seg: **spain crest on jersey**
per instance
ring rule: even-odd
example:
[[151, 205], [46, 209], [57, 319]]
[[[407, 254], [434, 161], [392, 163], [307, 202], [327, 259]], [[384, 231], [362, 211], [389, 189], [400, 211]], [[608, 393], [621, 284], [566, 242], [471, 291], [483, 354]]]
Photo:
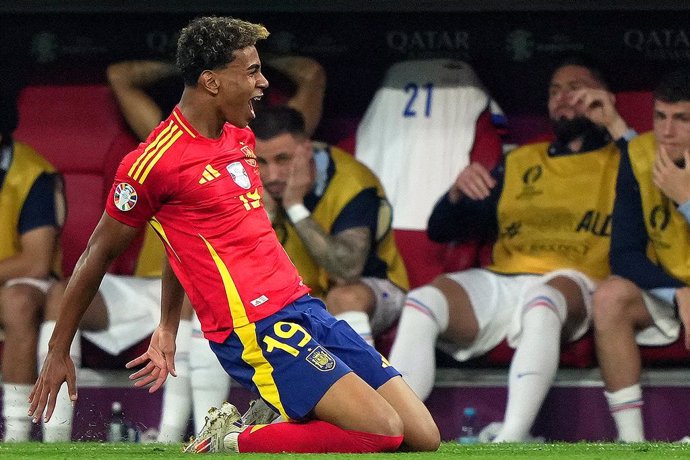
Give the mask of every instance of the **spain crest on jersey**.
[[324, 349], [320, 346], [317, 346], [306, 358], [307, 361], [320, 371], [326, 372], [331, 370], [335, 368], [335, 361], [333, 357]]
[[249, 189], [251, 185], [250, 180], [246, 171], [243, 165], [239, 162], [233, 162], [226, 167], [227, 170], [236, 184], [245, 189]]
[[115, 206], [120, 210], [125, 212], [131, 210], [136, 204], [138, 199], [138, 195], [136, 191], [130, 184], [126, 183], [121, 183], [116, 186], [113, 197]]
[[251, 147], [247, 145], [242, 142], [239, 143], [243, 146], [239, 149], [244, 155], [245, 157], [245, 161], [251, 166], [255, 168], [257, 164], [256, 160], [257, 158]]

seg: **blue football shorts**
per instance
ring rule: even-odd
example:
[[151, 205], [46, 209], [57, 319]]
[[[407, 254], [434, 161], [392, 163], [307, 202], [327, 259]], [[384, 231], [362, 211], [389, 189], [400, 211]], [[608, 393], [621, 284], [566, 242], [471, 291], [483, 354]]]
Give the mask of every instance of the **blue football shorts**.
[[286, 419], [304, 420], [330, 387], [347, 373], [354, 372], [372, 387], [376, 389], [395, 376], [400, 375], [376, 350], [365, 342], [346, 322], [336, 319], [326, 311], [325, 305], [319, 300], [306, 295], [267, 318], [235, 329], [224, 343], [210, 342], [210, 346], [229, 375], [243, 386], [263, 399]]

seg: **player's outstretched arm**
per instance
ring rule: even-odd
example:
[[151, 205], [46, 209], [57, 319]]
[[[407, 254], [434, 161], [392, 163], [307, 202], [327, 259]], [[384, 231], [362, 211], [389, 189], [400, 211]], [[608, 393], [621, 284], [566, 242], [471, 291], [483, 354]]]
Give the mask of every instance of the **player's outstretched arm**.
[[66, 288], [60, 307], [60, 314], [50, 340], [48, 353], [44, 364], [29, 398], [30, 404], [28, 414], [36, 423], [45, 414], [44, 420], [48, 421], [52, 415], [58, 391], [63, 383], [67, 382], [69, 395], [73, 402], [77, 400], [76, 383], [76, 375], [74, 365], [69, 356], [69, 348], [82, 317], [97, 292], [103, 277], [113, 260], [125, 250], [138, 233], [138, 229], [123, 224], [104, 213], [90, 238], [86, 249], [80, 258]]
[[127, 369], [142, 365], [145, 367], [130, 375], [130, 379], [135, 381], [134, 386], [139, 387], [150, 385], [149, 393], [155, 392], [163, 385], [169, 373], [176, 377], [174, 362], [176, 335], [180, 320], [181, 308], [185, 292], [166, 259], [163, 271], [162, 284], [161, 315], [160, 324], [152, 335], [148, 349], [145, 353], [126, 364]]

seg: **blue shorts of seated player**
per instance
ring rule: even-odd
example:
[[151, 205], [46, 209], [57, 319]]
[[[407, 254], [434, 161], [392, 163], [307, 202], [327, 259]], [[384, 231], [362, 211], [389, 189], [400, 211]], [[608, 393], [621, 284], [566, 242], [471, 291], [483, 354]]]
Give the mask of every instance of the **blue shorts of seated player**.
[[287, 420], [304, 420], [331, 386], [347, 373], [354, 372], [375, 390], [393, 377], [400, 375], [376, 350], [365, 342], [346, 322], [336, 319], [327, 311], [322, 301], [307, 294], [266, 319], [235, 329], [223, 344], [210, 342], [210, 346], [229, 375], [244, 387], [261, 398]]

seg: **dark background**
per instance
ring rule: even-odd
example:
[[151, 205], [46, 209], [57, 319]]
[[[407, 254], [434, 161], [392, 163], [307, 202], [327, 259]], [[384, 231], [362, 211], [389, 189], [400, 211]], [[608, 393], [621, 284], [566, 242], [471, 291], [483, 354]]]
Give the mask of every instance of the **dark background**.
[[112, 61], [133, 58], [172, 58], [177, 31], [193, 17], [206, 14], [226, 14], [265, 24], [272, 36], [259, 47], [261, 53], [298, 54], [314, 57], [325, 66], [328, 76], [325, 117], [358, 117], [364, 112], [387, 68], [396, 61], [418, 58], [455, 57], [470, 63], [507, 114], [545, 113], [546, 81], [555, 57], [566, 52], [585, 52], [604, 64], [614, 90], [650, 89], [665, 70], [690, 63], [690, 2], [670, 1], [460, 1], [446, 0], [426, 1], [348, 0], [290, 1], [150, 1], [146, 2], [5, 0], [0, 6], [0, 57], [14, 68], [11, 76], [19, 82], [35, 84], [105, 82], [104, 67]]

